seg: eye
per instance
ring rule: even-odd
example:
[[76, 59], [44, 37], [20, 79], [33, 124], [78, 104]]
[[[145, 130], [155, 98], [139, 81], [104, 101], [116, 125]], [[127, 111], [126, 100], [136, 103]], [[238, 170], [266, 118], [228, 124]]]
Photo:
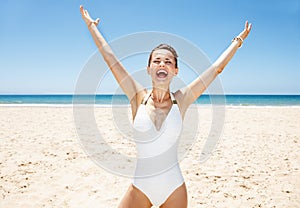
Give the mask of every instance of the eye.
[[155, 60], [154, 59], [153, 63], [159, 64], [160, 62], [161, 61]]
[[171, 61], [167, 61], [164, 63], [168, 64], [172, 64], [172, 62]]

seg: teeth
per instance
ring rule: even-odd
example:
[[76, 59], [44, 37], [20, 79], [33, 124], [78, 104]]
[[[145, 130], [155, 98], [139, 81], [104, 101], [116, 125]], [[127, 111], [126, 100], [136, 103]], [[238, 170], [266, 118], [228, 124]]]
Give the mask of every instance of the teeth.
[[161, 70], [157, 71], [157, 74], [162, 73], [166, 74], [165, 75], [169, 74], [164, 70]]

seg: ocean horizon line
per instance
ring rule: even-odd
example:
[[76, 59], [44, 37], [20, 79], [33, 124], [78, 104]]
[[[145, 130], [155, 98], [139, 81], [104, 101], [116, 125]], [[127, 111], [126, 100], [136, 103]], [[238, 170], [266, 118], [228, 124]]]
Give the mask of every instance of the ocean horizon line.
[[[116, 96], [114, 95], [121, 96], [126, 96], [125, 94], [121, 94], [103, 93], [89, 94], [81, 93], [83, 94], [73, 93], [0, 93], [0, 96], [12, 95], [17, 96], [39, 96], [51, 96], [53, 95], [58, 96], [63, 95], [61, 96], [80, 95], [99, 95]], [[284, 95], [291, 96], [300, 96], [300, 93], [296, 94], [284, 93], [223, 93], [225, 94], [218, 93], [212, 94], [214, 93], [204, 93], [200, 96], [204, 95], [208, 96], [213, 95], [244, 95], [248, 96], [246, 95], [252, 96], [250, 95], [259, 96], [270, 96], [268, 95], [275, 96], [286, 96]]]
[[[73, 104], [77, 104], [116, 105], [127, 105], [130, 103], [129, 100], [125, 94], [58, 94], [40, 94], [42, 95], [34, 94], [22, 94], [16, 95], [0, 95], [0, 104], [56, 104], [60, 105]], [[282, 106], [300, 106], [300, 95], [263, 95], [229, 94], [203, 94], [193, 103], [197, 104], [220, 105], [250, 106], [255, 106], [259, 105], [264, 106]]]

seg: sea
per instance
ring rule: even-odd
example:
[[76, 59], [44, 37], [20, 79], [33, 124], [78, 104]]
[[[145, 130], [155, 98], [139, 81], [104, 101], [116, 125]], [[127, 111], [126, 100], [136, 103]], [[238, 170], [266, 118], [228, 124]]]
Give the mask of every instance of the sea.
[[[50, 106], [52, 105], [67, 106], [77, 104], [94, 104], [100, 106], [125, 105], [129, 105], [129, 101], [125, 95], [110, 95], [106, 94], [88, 95], [77, 95], [67, 94], [65, 95], [0, 95], [0, 105], [15, 105], [19, 106], [26, 105], [46, 105]], [[210, 105], [217, 104], [215, 105], [238, 106], [300, 106], [300, 95], [212, 95], [204, 94], [198, 98], [195, 102], [195, 104], [202, 105]]]

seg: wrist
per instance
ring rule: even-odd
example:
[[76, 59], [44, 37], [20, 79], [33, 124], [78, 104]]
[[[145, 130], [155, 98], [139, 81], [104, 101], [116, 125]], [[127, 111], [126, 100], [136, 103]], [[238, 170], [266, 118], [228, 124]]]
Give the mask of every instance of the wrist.
[[93, 27], [93, 25], [97, 26], [96, 25], [94, 21], [87, 23], [88, 30], [89, 29], [92, 27]]
[[241, 36], [238, 36], [234, 38], [233, 37], [232, 42], [237, 42], [238, 44], [238, 48], [241, 48], [244, 40], [243, 39]]

